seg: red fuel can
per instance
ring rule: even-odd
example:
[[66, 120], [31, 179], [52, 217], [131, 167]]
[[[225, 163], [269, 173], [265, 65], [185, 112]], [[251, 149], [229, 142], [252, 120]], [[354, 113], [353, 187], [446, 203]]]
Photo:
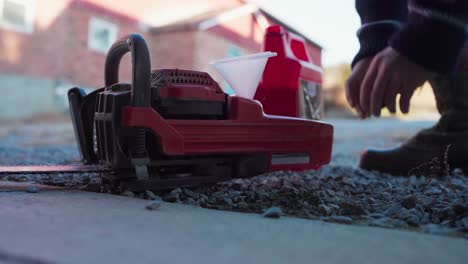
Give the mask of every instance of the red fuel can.
[[[263, 51], [277, 52], [277, 56], [269, 59], [254, 98], [263, 105], [263, 109], [266, 114], [294, 117], [317, 120], [322, 119], [323, 115], [322, 75], [323, 71], [319, 61], [314, 61], [312, 57], [306, 41], [303, 37], [288, 31], [278, 25], [273, 25], [268, 28], [265, 34]], [[318, 58], [316, 53], [314, 57]]]

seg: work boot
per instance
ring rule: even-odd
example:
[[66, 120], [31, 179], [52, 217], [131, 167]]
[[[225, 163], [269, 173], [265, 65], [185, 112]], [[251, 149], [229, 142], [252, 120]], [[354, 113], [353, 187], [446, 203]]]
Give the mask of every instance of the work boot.
[[430, 82], [433, 88], [437, 104], [437, 108], [441, 116], [438, 122], [433, 126], [419, 132], [400, 146], [393, 149], [384, 150], [372, 149], [368, 149], [362, 154], [359, 167], [366, 170], [373, 170], [396, 175], [408, 176], [412, 175], [441, 176], [449, 174], [452, 169], [461, 169], [464, 173], [468, 172], [468, 73], [458, 74], [450, 78], [438, 77]]

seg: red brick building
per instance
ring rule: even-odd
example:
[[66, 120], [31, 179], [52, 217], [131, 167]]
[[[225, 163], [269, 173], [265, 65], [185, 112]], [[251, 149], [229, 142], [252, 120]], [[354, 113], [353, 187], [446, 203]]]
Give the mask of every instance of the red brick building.
[[[152, 68], [173, 67], [208, 71], [224, 86], [223, 81], [209, 65], [211, 61], [225, 57], [257, 52], [261, 50], [265, 28], [271, 24], [280, 24], [296, 33], [301, 34], [256, 6], [240, 0], [175, 0], [171, 1], [159, 0], [141, 0], [135, 1], [121, 0], [0, 0], [0, 90], [8, 95], [0, 103], [0, 118], [25, 116], [29, 114], [53, 110], [58, 106], [64, 107], [63, 91], [73, 85], [94, 88], [102, 86], [105, 55], [108, 48], [116, 39], [128, 33], [135, 32], [142, 34], [148, 42], [151, 54]], [[321, 66], [321, 47], [304, 36], [308, 42], [308, 48], [315, 63]], [[122, 81], [130, 81], [129, 60], [127, 55], [121, 71]], [[19, 109], [12, 109], [13, 102], [29, 106]]]

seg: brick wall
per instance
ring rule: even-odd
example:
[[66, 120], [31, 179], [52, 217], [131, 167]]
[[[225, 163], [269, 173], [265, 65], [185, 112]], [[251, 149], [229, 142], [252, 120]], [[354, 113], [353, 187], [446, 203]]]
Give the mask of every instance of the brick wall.
[[174, 32], [155, 34], [150, 35], [147, 40], [150, 47], [152, 67], [153, 69], [160, 68], [177, 68], [192, 69], [194, 66], [194, 57], [196, 52], [195, 47], [196, 36], [197, 32], [193, 31], [185, 31], [181, 32]]
[[194, 69], [207, 72], [218, 82], [220, 86], [227, 87], [227, 86], [224, 80], [210, 64], [212, 61], [223, 58], [228, 57], [229, 50], [236, 49], [242, 54], [247, 54], [251, 53], [258, 52], [258, 50], [248, 48], [244, 48], [238, 45], [237, 43], [213, 33], [205, 31], [200, 31], [196, 33], [195, 50], [194, 65]]
[[[113, 17], [99, 13], [93, 10], [88, 10], [77, 7], [71, 7], [62, 15], [70, 21], [59, 25], [67, 28], [68, 34], [62, 36], [64, 40], [65, 45], [64, 49], [66, 53], [65, 56], [67, 59], [64, 66], [64, 71], [61, 75], [75, 83], [92, 87], [102, 87], [104, 84], [104, 70], [105, 54], [92, 50], [88, 48], [88, 30], [89, 22], [92, 17], [97, 17], [114, 23], [118, 25], [118, 39], [127, 33], [136, 32], [145, 35], [145, 33], [138, 29], [138, 25], [129, 21], [120, 21]], [[122, 80], [127, 81], [131, 80], [129, 67], [130, 61], [129, 55], [126, 54], [120, 69]]]
[[[131, 32], [137, 32], [147, 37], [145, 31], [141, 29], [137, 23], [130, 20], [124, 21], [109, 15], [75, 5], [69, 4], [63, 8], [54, 10], [58, 13], [45, 27], [41, 27], [38, 21], [33, 34], [22, 33], [0, 28], [0, 72], [18, 74], [49, 79], [55, 79], [90, 87], [99, 87], [104, 84], [103, 77], [105, 54], [88, 49], [88, 28], [91, 17], [96, 17], [118, 24], [118, 37]], [[60, 1], [42, 0], [36, 12], [36, 17], [47, 17], [51, 11], [44, 9]], [[130, 80], [129, 61], [128, 55], [126, 55], [121, 70], [123, 80]]]
[[[0, 119], [13, 119], [26, 117], [51, 111], [68, 111], [64, 102], [66, 94], [63, 89], [75, 85], [82, 87], [100, 88], [104, 83], [104, 70], [105, 54], [88, 49], [88, 28], [91, 17], [97, 17], [118, 24], [118, 37], [131, 32], [137, 32], [149, 39], [150, 38], [137, 22], [129, 19], [123, 19], [78, 5], [74, 5], [71, 0], [58, 1], [50, 0], [41, 0], [36, 9], [36, 19], [33, 33], [23, 33], [0, 27], [0, 88], [3, 95], [0, 99], [0, 103], [3, 107], [0, 113]], [[127, 54], [120, 69], [122, 81], [131, 81], [130, 59]]]

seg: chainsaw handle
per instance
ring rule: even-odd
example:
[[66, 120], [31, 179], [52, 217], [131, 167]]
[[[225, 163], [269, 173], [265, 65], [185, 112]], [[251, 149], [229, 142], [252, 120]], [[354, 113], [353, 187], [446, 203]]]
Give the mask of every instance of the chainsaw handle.
[[151, 72], [151, 67], [149, 50], [145, 40], [140, 34], [134, 34], [129, 34], [116, 41], [110, 48], [107, 54], [105, 64], [105, 86], [108, 87], [119, 82], [119, 68], [122, 57], [128, 52], [131, 52], [132, 64], [132, 82], [131, 105], [135, 107], [146, 107], [150, 106], [151, 98], [150, 80]]

